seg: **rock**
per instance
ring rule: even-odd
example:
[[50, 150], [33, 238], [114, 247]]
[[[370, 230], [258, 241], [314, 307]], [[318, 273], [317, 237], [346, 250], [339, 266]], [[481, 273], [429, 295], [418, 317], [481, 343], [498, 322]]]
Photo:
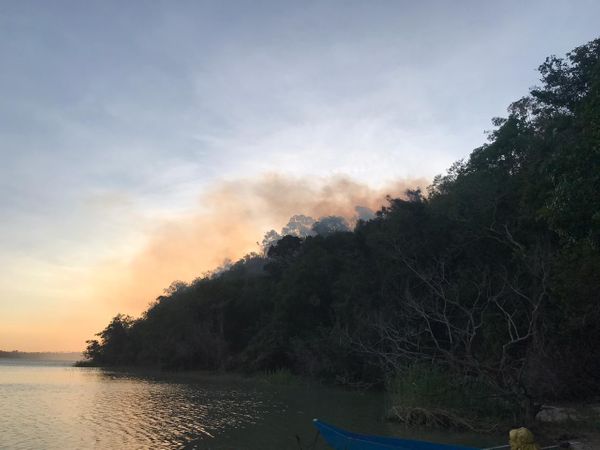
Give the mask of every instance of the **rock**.
[[573, 408], [567, 408], [544, 405], [541, 409], [536, 416], [536, 420], [540, 422], [556, 423], [561, 422], [570, 421], [574, 421], [578, 420], [578, 416]]

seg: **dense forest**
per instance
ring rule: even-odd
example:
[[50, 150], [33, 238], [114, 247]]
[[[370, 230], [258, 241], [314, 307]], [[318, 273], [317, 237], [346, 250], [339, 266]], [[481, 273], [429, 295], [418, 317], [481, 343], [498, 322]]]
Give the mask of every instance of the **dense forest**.
[[541, 82], [524, 97], [510, 105], [507, 118], [495, 118], [487, 142], [439, 176], [425, 190], [408, 191], [404, 198], [393, 198], [373, 216], [360, 218], [352, 228], [343, 218], [329, 217], [316, 221], [297, 215], [281, 233], [268, 232], [261, 251], [189, 283], [175, 282], [137, 319], [118, 314], [87, 346], [86, 358], [98, 365], [144, 365], [175, 369], [196, 368], [255, 372], [282, 369], [301, 375], [347, 385], [384, 386], [391, 377], [420, 365], [439, 368], [457, 380], [479, 380], [532, 415], [538, 402], [549, 399], [582, 397], [600, 393], [600, 99], [600, 38], [573, 50], [563, 58], [551, 56], [540, 66]]

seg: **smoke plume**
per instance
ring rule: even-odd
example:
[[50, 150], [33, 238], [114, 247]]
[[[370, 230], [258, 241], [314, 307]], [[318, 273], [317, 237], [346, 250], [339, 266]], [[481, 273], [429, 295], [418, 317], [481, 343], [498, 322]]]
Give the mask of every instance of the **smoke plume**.
[[113, 262], [98, 271], [97, 294], [115, 303], [121, 312], [138, 314], [174, 280], [190, 281], [219, 266], [226, 260], [236, 260], [250, 252], [259, 251], [259, 244], [267, 231], [272, 229], [281, 230], [293, 215], [301, 214], [317, 218], [328, 216], [341, 216], [351, 224], [358, 218], [369, 218], [370, 211], [376, 211], [386, 203], [385, 196], [401, 197], [407, 189], [426, 186], [426, 179], [399, 180], [383, 188], [374, 188], [346, 177], [300, 179], [273, 175], [257, 178], [223, 182], [200, 197], [196, 212], [157, 225], [147, 237], [146, 245], [126, 262]]

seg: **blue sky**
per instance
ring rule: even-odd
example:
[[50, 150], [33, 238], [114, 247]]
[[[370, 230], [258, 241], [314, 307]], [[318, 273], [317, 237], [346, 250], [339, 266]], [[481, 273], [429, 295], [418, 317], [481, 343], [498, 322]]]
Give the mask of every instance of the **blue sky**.
[[[86, 279], [104, 262], [131, 259], [145, 246], [157, 222], [197, 213], [204, 194], [222, 183], [274, 174], [297, 179], [346, 176], [377, 189], [395, 180], [435, 176], [484, 141], [491, 117], [504, 115], [508, 104], [522, 96], [537, 82], [536, 68], [550, 53], [559, 55], [598, 36], [600, 17], [600, 3], [593, 1], [486, 2], [482, 1], [372, 1], [270, 2], [241, 1], [53, 2], [5, 1], [0, 4], [0, 279], [0, 348], [43, 349], [74, 349], [114, 312], [114, 305], [100, 307], [93, 302]], [[80, 325], [70, 334], [60, 331], [74, 321]]]

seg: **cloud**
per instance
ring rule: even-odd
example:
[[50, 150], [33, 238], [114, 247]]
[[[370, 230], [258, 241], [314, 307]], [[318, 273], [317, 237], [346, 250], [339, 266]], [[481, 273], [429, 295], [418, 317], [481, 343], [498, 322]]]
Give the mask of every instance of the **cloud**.
[[410, 179], [398, 180], [382, 188], [374, 188], [345, 176], [292, 178], [274, 174], [259, 177], [225, 181], [201, 195], [195, 211], [174, 218], [164, 219], [148, 234], [145, 245], [129, 259], [122, 261], [108, 261], [96, 269], [93, 286], [95, 296], [114, 305], [116, 310], [137, 315], [174, 280], [190, 281], [205, 272], [214, 269], [227, 259], [235, 260], [250, 252], [258, 250], [257, 242], [262, 240], [264, 233], [271, 229], [281, 229], [294, 214], [304, 214], [316, 218], [332, 215], [341, 216], [351, 221], [357, 216], [357, 205], [361, 211], [376, 210], [385, 204], [386, 195], [401, 196], [407, 188], [425, 187], [428, 183], [426, 179]]

